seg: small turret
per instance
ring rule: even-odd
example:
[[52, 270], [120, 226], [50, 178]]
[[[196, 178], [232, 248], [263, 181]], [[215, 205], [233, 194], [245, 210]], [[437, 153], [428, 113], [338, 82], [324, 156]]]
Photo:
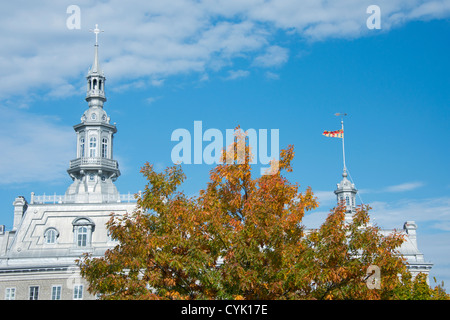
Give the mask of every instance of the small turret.
[[337, 189], [333, 192], [336, 194], [337, 198], [338, 205], [343, 204], [345, 205], [345, 213], [351, 215], [356, 211], [356, 204], [355, 199], [357, 191], [354, 184], [350, 182], [347, 178], [347, 171], [345, 167], [342, 176], [343, 178], [340, 183], [337, 184]]

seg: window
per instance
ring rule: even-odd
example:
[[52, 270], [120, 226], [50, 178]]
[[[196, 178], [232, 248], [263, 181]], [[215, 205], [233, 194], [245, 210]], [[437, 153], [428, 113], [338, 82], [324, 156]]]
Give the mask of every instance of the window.
[[113, 242], [118, 242], [118, 240], [114, 237], [113, 236], [109, 230], [107, 231], [108, 241]]
[[39, 290], [39, 286], [30, 286], [29, 289], [29, 300], [38, 300]]
[[87, 227], [83, 226], [79, 226], [77, 232], [77, 246], [80, 247], [86, 247], [87, 245], [87, 234], [88, 232]]
[[87, 217], [79, 217], [74, 219], [72, 223], [73, 227], [74, 239], [74, 245], [79, 248], [91, 247], [92, 232], [94, 231], [95, 225], [91, 219]]
[[93, 82], [93, 89], [96, 90], [97, 90], [97, 79], [94, 79]]
[[51, 296], [51, 300], [61, 300], [61, 294], [62, 286], [60, 285], [56, 285], [52, 286]]
[[105, 158], [107, 157], [108, 145], [108, 140], [105, 138], [103, 138], [102, 141], [102, 147], [101, 156]]
[[80, 140], [80, 157], [83, 157], [81, 158], [85, 157], [85, 140], [86, 139], [82, 138]]
[[6, 288], [5, 291], [5, 300], [15, 300], [15, 294], [16, 288]]
[[45, 243], [48, 244], [52, 244], [56, 243], [56, 240], [59, 235], [56, 229], [52, 228], [51, 228], [47, 230], [46, 230], [44, 235]]
[[83, 285], [79, 284], [78, 285], [74, 285], [73, 294], [73, 299], [75, 300], [79, 300], [83, 299]]
[[89, 151], [89, 157], [96, 157], [97, 140], [96, 137], [92, 137], [90, 138]]
[[346, 205], [349, 206], [350, 204], [349, 196], [346, 196]]

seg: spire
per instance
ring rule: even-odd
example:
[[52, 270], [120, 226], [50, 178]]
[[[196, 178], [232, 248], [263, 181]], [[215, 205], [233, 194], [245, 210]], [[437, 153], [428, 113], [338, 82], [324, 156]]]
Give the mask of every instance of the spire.
[[95, 45], [94, 62], [91, 69], [90, 69], [89, 73], [96, 73], [104, 75], [101, 69], [99, 64], [98, 53], [98, 35], [100, 32], [104, 32], [104, 31], [99, 29], [98, 26], [98, 24], [96, 24], [95, 27], [95, 29], [91, 30], [90, 31], [94, 33], [96, 38]]
[[96, 42], [95, 47], [94, 62], [91, 69], [90, 70], [91, 73], [100, 73], [99, 71], [101, 70], [100, 65], [99, 67], [98, 51], [98, 45]]
[[105, 93], [105, 78], [103, 72], [100, 67], [99, 61], [98, 50], [98, 34], [105, 31], [98, 29], [98, 24], [96, 24], [94, 30], [89, 30], [95, 34], [95, 44], [94, 61], [92, 66], [89, 70], [87, 77], [87, 91], [86, 100], [90, 107], [99, 107], [103, 108], [103, 104], [106, 100]]

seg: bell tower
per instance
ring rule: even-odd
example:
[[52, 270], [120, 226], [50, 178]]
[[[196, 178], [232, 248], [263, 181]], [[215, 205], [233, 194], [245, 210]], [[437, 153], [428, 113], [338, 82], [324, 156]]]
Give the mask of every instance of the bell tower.
[[94, 62], [87, 75], [87, 90], [86, 99], [89, 108], [84, 113], [81, 118], [81, 123], [74, 126], [77, 142], [76, 158], [70, 161], [70, 165], [67, 171], [73, 181], [66, 192], [66, 197], [77, 203], [92, 203], [117, 202], [119, 195], [117, 189], [113, 182], [120, 176], [119, 166], [117, 161], [113, 159], [113, 138], [117, 130], [115, 125], [110, 124], [110, 118], [102, 107], [106, 101], [105, 90], [105, 77], [99, 63], [98, 50], [98, 34], [103, 31], [98, 29], [98, 24], [93, 31], [96, 37], [94, 56]]

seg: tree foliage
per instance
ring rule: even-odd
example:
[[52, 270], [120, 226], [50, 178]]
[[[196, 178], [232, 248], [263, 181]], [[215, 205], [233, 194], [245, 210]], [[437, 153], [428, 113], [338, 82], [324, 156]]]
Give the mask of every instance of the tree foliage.
[[[223, 163], [211, 170], [208, 185], [195, 197], [188, 197], [178, 190], [185, 177], [180, 165], [174, 165], [159, 173], [147, 162], [141, 171], [148, 181], [143, 193], [137, 200], [137, 209], [130, 214], [120, 215], [112, 214], [107, 226], [112, 237], [118, 241], [118, 245], [106, 251], [104, 257], [95, 258], [87, 254], [78, 261], [82, 276], [88, 280], [90, 293], [100, 294], [103, 299], [405, 299], [446, 298], [445, 292], [425, 288], [422, 277], [412, 282], [403, 259], [396, 250], [404, 240], [399, 232], [383, 237], [377, 227], [369, 224], [368, 207], [358, 207], [351, 222], [346, 222], [343, 205], [334, 208], [318, 230], [306, 230], [302, 222], [305, 213], [318, 207], [318, 203], [310, 187], [301, 193], [299, 185], [291, 183], [283, 174], [292, 171], [291, 163], [294, 156], [293, 145], [281, 151], [279, 161], [273, 165], [271, 174], [254, 177], [251, 168], [249, 146], [246, 144], [245, 163], [238, 164], [237, 140], [222, 156]], [[381, 289], [368, 289], [365, 280], [367, 270], [372, 264], [381, 268]], [[224, 160], [231, 155], [233, 160], [230, 164]]]

